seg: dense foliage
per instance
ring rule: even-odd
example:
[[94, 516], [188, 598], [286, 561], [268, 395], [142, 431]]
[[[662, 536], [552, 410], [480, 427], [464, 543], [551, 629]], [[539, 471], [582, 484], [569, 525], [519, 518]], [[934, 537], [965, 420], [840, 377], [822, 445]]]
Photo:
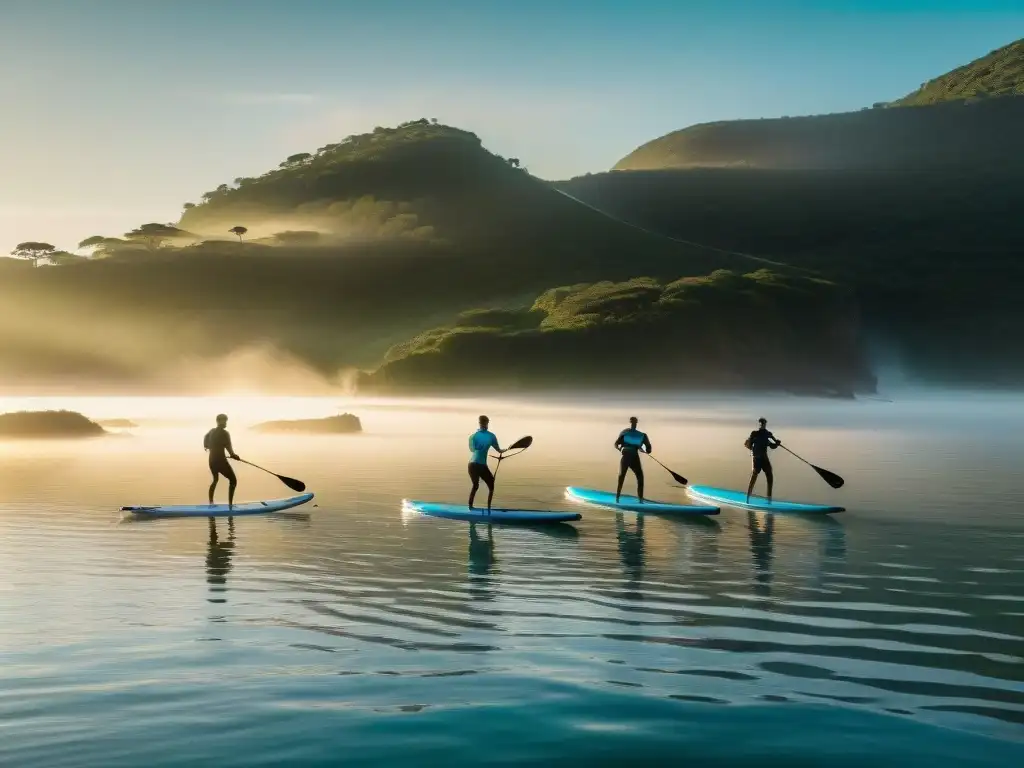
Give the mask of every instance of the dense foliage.
[[730, 169], [696, 169], [684, 171], [630, 172], [587, 176], [562, 184], [569, 192], [624, 219], [668, 235], [765, 256], [817, 272], [850, 288], [858, 302], [870, 337], [899, 347], [912, 370], [922, 374], [979, 381], [1019, 381], [1024, 374], [1024, 315], [1017, 288], [1024, 280], [1024, 232], [1019, 214], [1024, 208], [1024, 192], [1018, 171], [969, 170], [916, 172], [781, 171]]
[[388, 388], [472, 389], [487, 386], [584, 386], [766, 388], [842, 393], [874, 389], [874, 382], [862, 353], [855, 314], [843, 293], [836, 285], [812, 278], [788, 276], [766, 270], [743, 274], [721, 269], [706, 277], [689, 277], [667, 282], [650, 278], [579, 284], [549, 290], [538, 296], [530, 308], [517, 311], [464, 313], [455, 324], [429, 331], [390, 350], [381, 369], [363, 378], [362, 386]]

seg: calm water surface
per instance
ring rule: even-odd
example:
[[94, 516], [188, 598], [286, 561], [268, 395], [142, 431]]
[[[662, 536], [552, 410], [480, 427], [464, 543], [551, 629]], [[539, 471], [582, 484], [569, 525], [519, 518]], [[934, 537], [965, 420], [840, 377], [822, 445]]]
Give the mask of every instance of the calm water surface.
[[[114, 400], [6, 401], [2, 407], [74, 407], [96, 418], [129, 417], [141, 424], [131, 434], [78, 442], [0, 444], [0, 766], [359, 765], [621, 764], [907, 766], [1024, 764], [1024, 497], [1019, 486], [1024, 398], [920, 395], [894, 401], [850, 403], [792, 399], [647, 401], [620, 408], [598, 399], [567, 401]], [[656, 455], [695, 482], [741, 486], [749, 463], [741, 444], [759, 415], [797, 452], [847, 477], [847, 488], [834, 492], [794, 458], [776, 454], [777, 496], [842, 503], [849, 511], [826, 520], [725, 510], [712, 522], [682, 521], [577, 507], [562, 497], [567, 483], [612, 488], [618, 460], [611, 443], [634, 411], [651, 436]], [[202, 501], [207, 481], [201, 436], [218, 410], [226, 410], [239, 454], [307, 482], [319, 506], [265, 518], [121, 521], [121, 504]], [[467, 492], [465, 441], [483, 411], [504, 443], [532, 433], [535, 447], [502, 465], [497, 503], [581, 511], [582, 522], [543, 531], [403, 516], [402, 498], [461, 501]], [[330, 415], [338, 406], [362, 416], [364, 435], [276, 438], [247, 431], [259, 419]], [[240, 500], [288, 495], [273, 477], [242, 467]], [[668, 501], [684, 498], [651, 463], [648, 496]]]

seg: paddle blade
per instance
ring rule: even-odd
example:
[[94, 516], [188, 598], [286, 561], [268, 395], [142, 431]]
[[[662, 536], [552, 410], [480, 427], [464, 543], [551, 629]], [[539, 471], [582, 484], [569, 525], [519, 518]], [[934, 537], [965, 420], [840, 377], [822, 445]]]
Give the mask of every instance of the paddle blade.
[[829, 484], [832, 488], [837, 489], [841, 488], [845, 483], [844, 479], [836, 474], [815, 465], [810, 465], [824, 481]]
[[525, 449], [531, 446], [533, 441], [533, 436], [524, 436], [512, 444], [505, 452], [518, 449]]
[[687, 486], [688, 482], [686, 478], [676, 473], [671, 470], [667, 470], [676, 482], [683, 486]]
[[673, 471], [666, 466], [659, 460], [652, 455], [645, 452], [642, 452], [664, 469], [671, 475], [676, 482], [683, 486], [687, 485], [688, 483], [687, 479], [681, 475]]
[[304, 492], [307, 486], [302, 481], [289, 477], [276, 475], [280, 481], [293, 490], [300, 493]]

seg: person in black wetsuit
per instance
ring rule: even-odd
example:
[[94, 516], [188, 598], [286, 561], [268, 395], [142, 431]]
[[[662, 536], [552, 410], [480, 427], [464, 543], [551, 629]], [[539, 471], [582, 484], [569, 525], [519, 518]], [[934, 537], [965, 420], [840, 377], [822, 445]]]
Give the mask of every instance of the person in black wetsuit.
[[751, 452], [752, 460], [752, 469], [746, 497], [748, 503], [758, 475], [763, 471], [765, 475], [767, 486], [767, 500], [771, 500], [773, 488], [773, 472], [771, 463], [768, 457], [768, 449], [775, 449], [782, 444], [766, 427], [766, 418], [759, 418], [759, 429], [751, 432], [744, 445]]
[[225, 430], [228, 417], [224, 414], [219, 414], [216, 418], [217, 426], [209, 431], [204, 438], [204, 449], [209, 452], [209, 466], [212, 476], [212, 482], [209, 488], [209, 502], [212, 507], [214, 500], [214, 494], [221, 474], [229, 480], [229, 490], [228, 495], [229, 507], [232, 507], [237, 481], [235, 474], [227, 459], [229, 457], [237, 460], [241, 458], [234, 452], [231, 442], [230, 434]]
[[621, 452], [620, 467], [617, 484], [616, 503], [618, 503], [627, 471], [632, 470], [637, 480], [637, 496], [640, 503], [644, 502], [644, 476], [639, 453], [641, 449], [645, 450], [648, 454], [652, 452], [651, 444], [647, 435], [637, 429], [638, 418], [630, 417], [630, 429], [624, 429], [619, 435], [615, 442], [615, 447]]

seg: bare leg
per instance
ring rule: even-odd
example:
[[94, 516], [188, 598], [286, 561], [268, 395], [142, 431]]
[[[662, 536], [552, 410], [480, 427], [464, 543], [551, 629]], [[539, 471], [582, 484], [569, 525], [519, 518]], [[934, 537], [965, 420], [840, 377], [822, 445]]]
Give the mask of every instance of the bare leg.
[[214, 496], [218, 483], [219, 475], [214, 471], [212, 482], [209, 488], [208, 497], [210, 506], [212, 506], [214, 502]]
[[229, 509], [233, 508], [233, 501], [237, 484], [237, 482], [233, 477], [229, 482], [229, 490], [228, 494], [229, 502]]
[[764, 468], [767, 486], [767, 498], [770, 502], [772, 497], [773, 487], [773, 472], [770, 465]]

